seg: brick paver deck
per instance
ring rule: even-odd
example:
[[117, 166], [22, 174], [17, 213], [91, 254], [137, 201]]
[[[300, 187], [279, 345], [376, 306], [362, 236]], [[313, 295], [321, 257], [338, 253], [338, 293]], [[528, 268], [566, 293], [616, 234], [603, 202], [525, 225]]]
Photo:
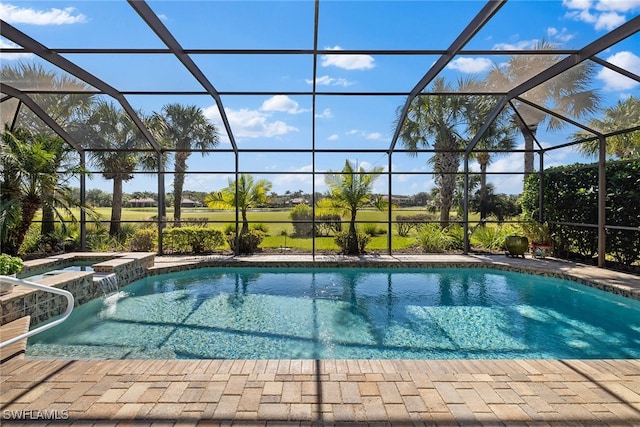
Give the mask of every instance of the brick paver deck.
[[[265, 360], [31, 360], [27, 358], [14, 358], [0, 365], [0, 424], [5, 425], [33, 425], [34, 421], [59, 425], [316, 425], [547, 425], [600, 425], [629, 426], [640, 425], [640, 360]], [[625, 288], [635, 294], [640, 288], [638, 277], [573, 264], [546, 261], [536, 264], [542, 269], [553, 269]], [[523, 263], [530, 266], [529, 260], [484, 259], [476, 257], [469, 261]], [[167, 266], [180, 261], [166, 259]]]
[[[389, 425], [597, 425], [640, 425], [640, 360], [567, 360], [444, 361], [376, 360], [239, 360], [105, 361], [11, 360], [3, 365], [1, 394], [3, 423], [30, 425], [35, 417], [58, 417], [62, 422], [89, 425], [103, 421], [127, 425], [134, 420], [156, 425], [188, 425], [206, 421], [214, 424], [275, 425], [290, 421], [295, 425], [318, 425], [338, 423], [357, 423]], [[21, 421], [19, 417], [32, 419]]]

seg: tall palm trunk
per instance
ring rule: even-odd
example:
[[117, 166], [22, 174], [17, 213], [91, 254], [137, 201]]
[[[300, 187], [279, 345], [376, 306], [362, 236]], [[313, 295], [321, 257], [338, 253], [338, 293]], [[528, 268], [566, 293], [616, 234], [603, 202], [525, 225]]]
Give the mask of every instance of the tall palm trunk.
[[54, 198], [54, 191], [50, 189], [45, 189], [47, 190], [43, 190], [43, 199], [48, 202], [43, 204], [42, 209], [42, 214], [41, 235], [46, 236], [52, 234], [55, 230], [55, 222], [54, 209], [52, 205]]
[[175, 158], [174, 192], [174, 227], [179, 227], [181, 222], [181, 205], [184, 182], [185, 179], [186, 161], [188, 154], [181, 152], [177, 152]]
[[359, 249], [358, 240], [356, 228], [356, 220], [357, 210], [352, 207], [350, 222], [349, 226], [348, 237], [347, 250], [348, 254], [359, 254]]
[[525, 151], [524, 156], [524, 171], [525, 177], [533, 173], [534, 173], [534, 155], [533, 151], [534, 147], [534, 138], [536, 133], [536, 129], [530, 126], [528, 129], [520, 127], [521, 131], [524, 138], [525, 145], [524, 146]]
[[485, 220], [487, 216], [487, 207], [488, 203], [487, 196], [487, 169], [490, 158], [489, 153], [483, 153], [477, 153], [477, 160], [480, 166], [480, 218], [481, 222]]
[[3, 249], [3, 251], [11, 255], [17, 255], [20, 247], [24, 241], [26, 235], [34, 218], [36, 213], [42, 204], [42, 200], [40, 196], [32, 193], [28, 195], [23, 199], [21, 209], [21, 219], [19, 224], [15, 230], [14, 238], [10, 239], [10, 243], [9, 247]]
[[249, 230], [249, 225], [247, 215], [247, 210], [245, 209], [241, 209], [242, 226], [240, 234], [246, 234]]
[[115, 175], [113, 178], [113, 194], [110, 229], [109, 235], [113, 237], [117, 236], [120, 231], [121, 220], [123, 200], [123, 178], [119, 175]]

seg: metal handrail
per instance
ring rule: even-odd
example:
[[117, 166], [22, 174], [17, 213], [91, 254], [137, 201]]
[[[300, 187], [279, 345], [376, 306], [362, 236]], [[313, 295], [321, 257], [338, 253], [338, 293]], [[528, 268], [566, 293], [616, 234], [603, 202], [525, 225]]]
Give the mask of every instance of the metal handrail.
[[49, 329], [63, 322], [68, 318], [72, 311], [74, 306], [74, 297], [69, 291], [24, 280], [13, 277], [5, 276], [0, 276], [0, 280], [13, 283], [15, 285], [21, 285], [25, 286], [46, 292], [50, 292], [56, 294], [66, 297], [67, 301], [67, 307], [61, 318], [15, 337], [0, 343], [0, 348], [3, 348], [14, 343], [37, 334], [47, 329]]

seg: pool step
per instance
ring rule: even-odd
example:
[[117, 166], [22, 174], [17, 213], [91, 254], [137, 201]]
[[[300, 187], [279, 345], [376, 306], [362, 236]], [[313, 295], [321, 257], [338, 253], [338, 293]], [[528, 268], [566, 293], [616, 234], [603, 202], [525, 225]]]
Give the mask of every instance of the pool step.
[[[30, 316], [25, 316], [1, 326], [0, 327], [0, 341], [6, 341], [21, 334], [28, 332], [30, 324]], [[23, 357], [26, 351], [27, 339], [23, 339], [15, 343], [1, 349], [0, 350], [0, 363], [3, 363], [15, 357]]]

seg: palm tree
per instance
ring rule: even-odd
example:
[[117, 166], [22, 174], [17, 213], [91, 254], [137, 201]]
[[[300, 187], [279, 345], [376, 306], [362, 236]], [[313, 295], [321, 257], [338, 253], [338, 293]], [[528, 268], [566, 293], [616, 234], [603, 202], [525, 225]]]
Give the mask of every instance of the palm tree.
[[218, 132], [216, 128], [205, 116], [202, 110], [194, 105], [188, 106], [177, 104], [169, 104], [162, 107], [162, 112], [155, 114], [165, 122], [165, 140], [176, 150], [174, 154], [174, 226], [179, 226], [181, 218], [181, 204], [185, 175], [187, 168], [187, 160], [193, 149], [205, 150], [215, 147], [219, 142]]
[[[475, 146], [475, 150], [471, 153], [478, 163], [480, 167], [480, 201], [479, 205], [480, 209], [480, 218], [481, 222], [486, 219], [489, 200], [488, 200], [487, 169], [492, 160], [492, 156], [491, 152], [500, 151], [506, 152], [513, 149], [515, 145], [515, 127], [508, 114], [504, 110], [493, 122], [488, 128]], [[487, 116], [493, 107], [494, 102], [492, 97], [484, 96], [471, 96], [464, 108], [464, 113], [467, 117], [468, 126], [471, 135], [475, 135], [479, 130], [482, 125], [482, 118]]]
[[[623, 101], [619, 100], [615, 106], [604, 109], [604, 118], [600, 119], [593, 119], [588, 122], [588, 127], [592, 128], [601, 132], [614, 132], [620, 130], [640, 126], [640, 99], [632, 96]], [[634, 131], [608, 137], [606, 145], [607, 154], [622, 159], [640, 158], [640, 131]], [[599, 148], [599, 140], [582, 143], [579, 147], [580, 152], [589, 156], [593, 156], [597, 155]], [[578, 132], [572, 136], [575, 139], [589, 138], [592, 135], [584, 132]]]
[[146, 141], [128, 114], [124, 110], [117, 108], [114, 103], [100, 102], [93, 111], [83, 127], [88, 137], [92, 139], [92, 147], [100, 150], [91, 152], [91, 159], [95, 167], [101, 171], [104, 178], [108, 180], [113, 180], [113, 193], [110, 228], [109, 234], [113, 237], [118, 236], [120, 229], [123, 200], [123, 183], [131, 180], [134, 176], [133, 172], [139, 163], [139, 153], [134, 150], [145, 146]]
[[[2, 240], [1, 244], [3, 251], [13, 255], [17, 254], [32, 223], [37, 211], [43, 207], [45, 203], [54, 203], [57, 209], [72, 217], [72, 207], [78, 207], [78, 201], [73, 199], [71, 189], [58, 180], [57, 176], [56, 150], [51, 147], [65, 143], [59, 138], [40, 134], [34, 135], [27, 130], [17, 129], [13, 132], [5, 131], [2, 136], [2, 172], [0, 182], [0, 192], [3, 212], [0, 223]], [[52, 143], [51, 138], [57, 140]], [[50, 195], [52, 199], [45, 197]]]
[[[44, 69], [41, 64], [32, 64], [21, 62], [16, 65], [6, 65], [0, 70], [1, 80], [9, 84], [13, 82], [19, 84], [26, 81], [39, 87], [45, 87], [57, 93], [38, 93], [29, 95], [51, 117], [63, 128], [71, 127], [75, 121], [84, 120], [95, 100], [95, 94], [81, 92], [88, 91], [92, 88], [84, 82], [66, 74], [60, 75], [52, 71]], [[53, 143], [58, 140], [48, 126], [30, 110], [25, 108], [21, 109], [19, 125], [21, 129], [29, 130], [34, 134], [42, 134], [51, 136], [49, 142]], [[41, 235], [45, 236], [53, 232], [55, 227], [54, 221], [57, 214], [55, 210], [55, 195], [48, 193], [43, 195]], [[70, 168], [71, 164], [78, 161], [73, 148], [63, 141], [50, 147], [56, 149], [55, 157], [51, 160], [56, 164], [54, 169], [59, 171]], [[53, 176], [65, 179], [68, 175], [62, 175], [58, 173]]]
[[363, 167], [358, 168], [347, 159], [341, 172], [335, 172], [329, 171], [325, 174], [324, 179], [326, 184], [329, 188], [331, 206], [350, 218], [346, 250], [348, 254], [355, 254], [359, 253], [359, 248], [356, 227], [356, 216], [359, 209], [373, 201], [372, 189], [374, 183], [383, 171], [383, 167], [375, 167], [370, 171], [365, 171]]
[[[417, 156], [419, 148], [427, 148], [432, 145], [435, 153], [429, 161], [433, 166], [437, 184], [439, 188], [440, 206], [440, 223], [443, 228], [449, 224], [449, 220], [456, 180], [456, 174], [460, 166], [462, 155], [461, 150], [464, 139], [459, 133], [459, 128], [464, 122], [462, 111], [465, 102], [464, 97], [456, 95], [425, 95], [417, 97], [411, 102], [406, 119], [401, 125], [400, 138], [405, 148], [410, 150], [410, 155]], [[434, 92], [452, 92], [454, 88], [441, 77], [434, 81]]]
[[243, 235], [249, 231], [249, 225], [247, 217], [247, 213], [249, 209], [266, 203], [268, 200], [267, 194], [272, 189], [272, 183], [264, 179], [255, 181], [252, 175], [248, 174], [241, 174], [237, 182], [229, 180], [229, 185], [220, 191], [211, 193], [205, 197], [205, 204], [212, 209], [236, 209], [236, 207], [240, 210], [242, 221], [242, 228], [240, 234]]
[[[577, 119], [581, 119], [598, 110], [600, 102], [600, 97], [595, 89], [588, 89], [596, 73], [596, 64], [590, 61], [585, 61], [575, 66], [558, 76], [543, 83], [521, 95], [523, 99], [540, 106], [561, 111], [563, 115]], [[562, 59], [561, 55], [512, 55], [505, 66], [496, 64], [489, 73], [487, 84], [494, 89], [503, 92], [528, 80]], [[535, 135], [541, 124], [546, 121], [548, 130], [557, 130], [562, 128], [565, 122], [525, 103], [516, 100], [515, 104], [518, 114], [513, 115], [512, 119], [522, 133], [525, 142], [524, 167], [525, 176], [534, 172], [534, 155], [533, 151]], [[543, 40], [535, 46], [535, 50], [554, 50], [554, 45]]]

